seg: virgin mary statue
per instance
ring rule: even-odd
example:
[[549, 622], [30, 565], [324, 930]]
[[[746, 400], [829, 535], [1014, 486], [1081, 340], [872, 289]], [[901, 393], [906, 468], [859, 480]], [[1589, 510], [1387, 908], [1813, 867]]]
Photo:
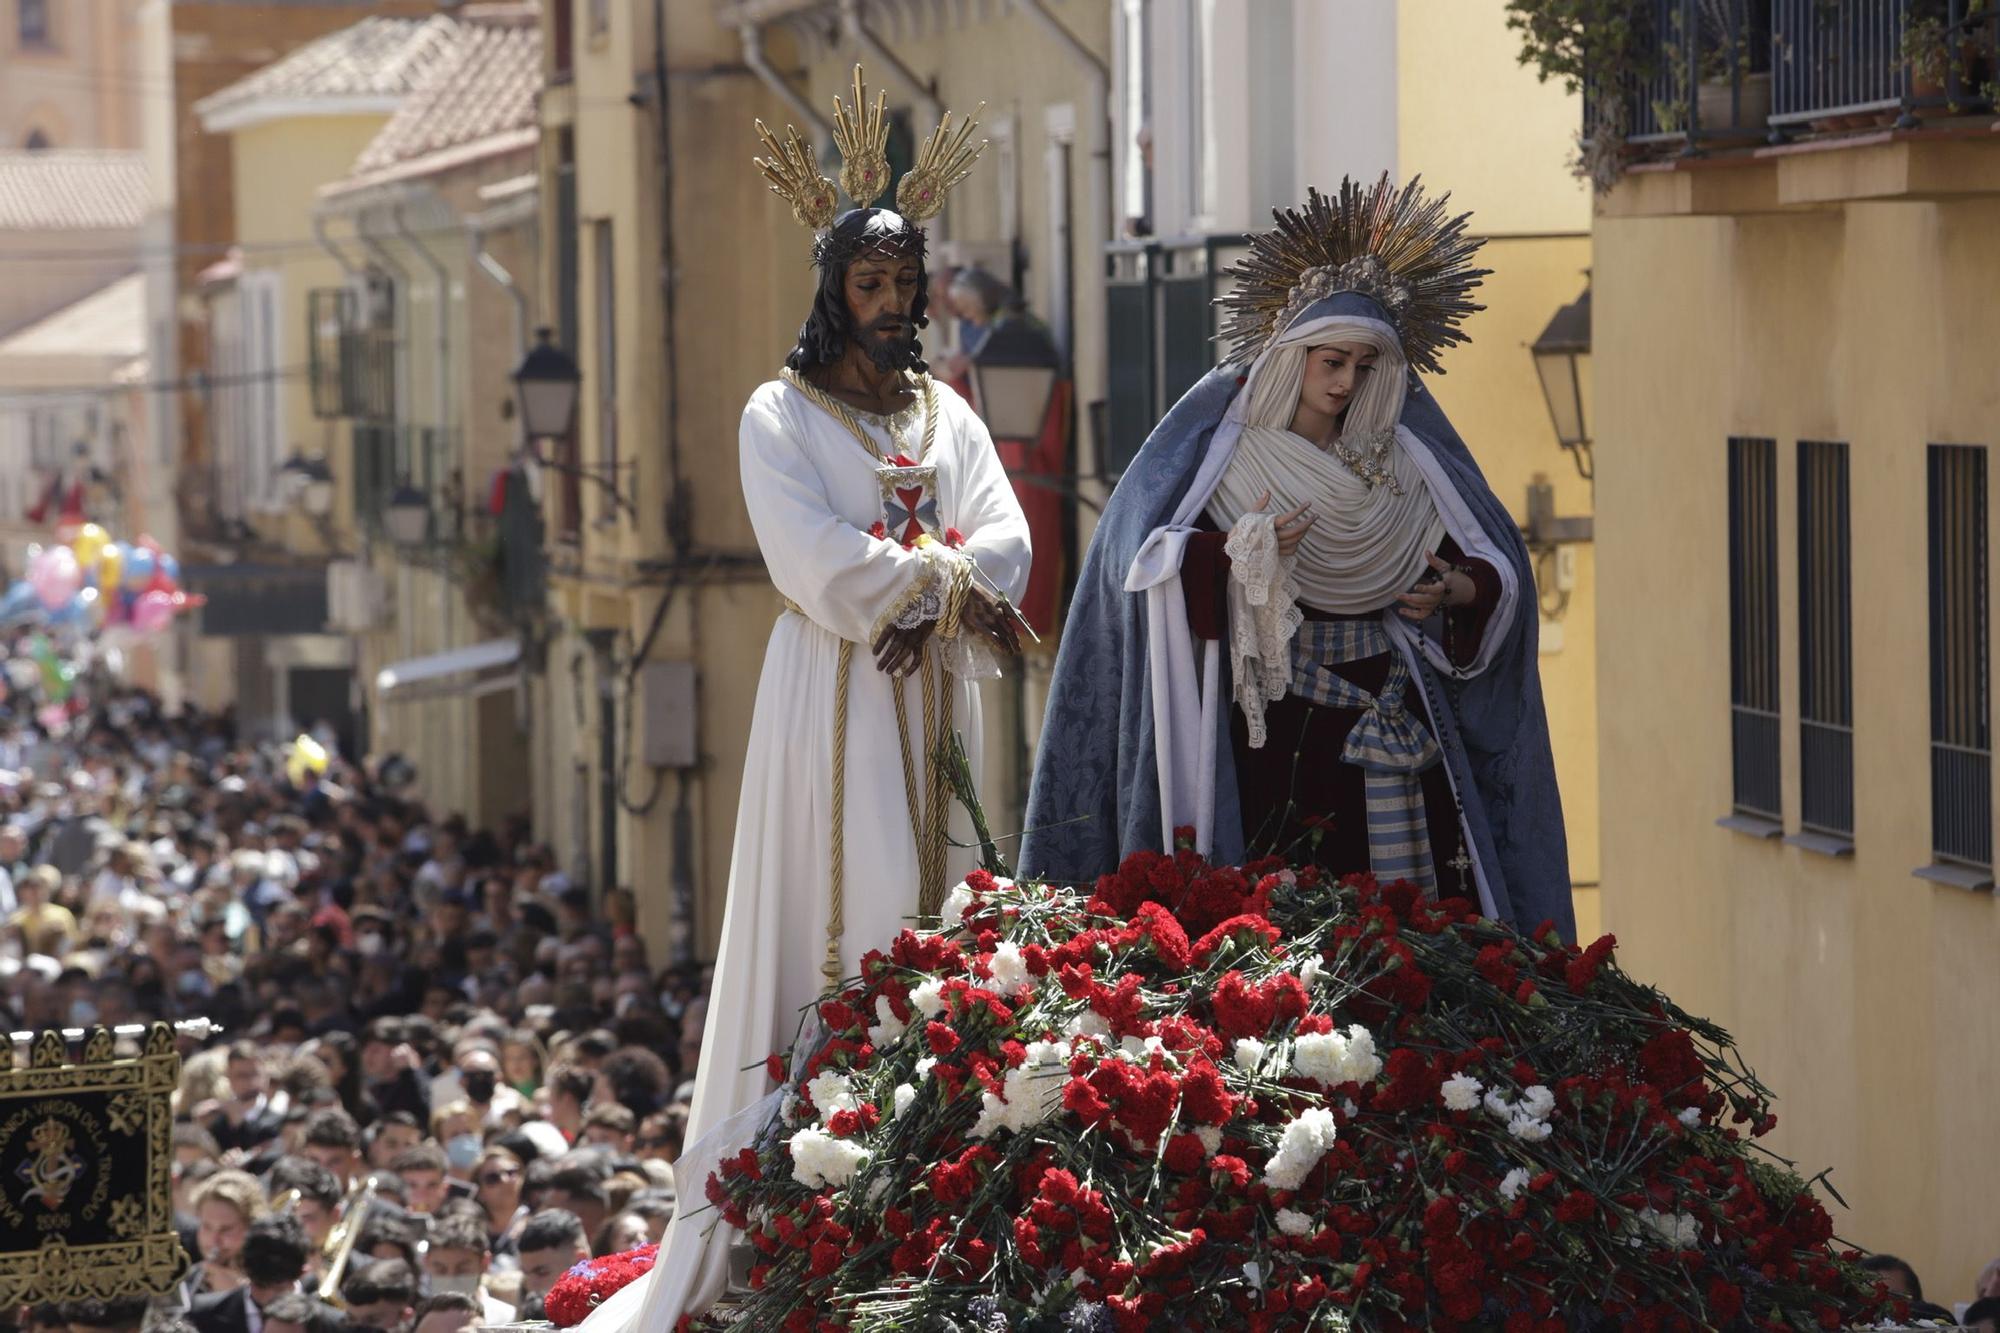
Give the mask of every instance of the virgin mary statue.
[[1518, 530], [1417, 371], [1438, 371], [1438, 352], [1463, 340], [1477, 242], [1414, 182], [1399, 191], [1386, 178], [1276, 214], [1277, 229], [1255, 239], [1225, 299], [1233, 357], [1200, 380], [1157, 426], [1121, 480], [1092, 539], [1062, 638], [1031, 795], [1022, 870], [1046, 879], [1087, 884], [1134, 850], [1170, 848], [1190, 830], [1197, 850], [1224, 864], [1272, 853], [1334, 871], [1413, 881], [1432, 894], [1473, 898], [1484, 913], [1530, 930], [1546, 920], [1573, 935], [1565, 837], [1539, 680], [1532, 571]]

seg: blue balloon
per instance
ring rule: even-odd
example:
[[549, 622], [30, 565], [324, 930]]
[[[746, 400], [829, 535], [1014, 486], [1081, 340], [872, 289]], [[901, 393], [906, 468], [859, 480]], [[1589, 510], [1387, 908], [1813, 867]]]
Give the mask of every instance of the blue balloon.
[[74, 626], [88, 623], [90, 603], [78, 592], [49, 616], [49, 624], [60, 626]]
[[46, 614], [33, 588], [24, 580], [16, 580], [0, 598], [0, 623], [11, 623], [35, 620]]
[[155, 556], [151, 550], [143, 547], [133, 547], [127, 552], [123, 571], [122, 586], [128, 589], [143, 591], [151, 580], [156, 568]]
[[169, 553], [161, 553], [157, 559], [157, 570], [176, 586], [179, 586], [180, 566], [176, 557]]

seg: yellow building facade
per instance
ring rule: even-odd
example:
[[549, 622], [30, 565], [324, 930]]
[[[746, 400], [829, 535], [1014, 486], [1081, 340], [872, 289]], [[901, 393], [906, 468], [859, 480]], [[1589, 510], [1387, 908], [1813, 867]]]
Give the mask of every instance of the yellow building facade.
[[804, 237], [748, 165], [751, 120], [781, 114], [740, 60], [740, 40], [707, 5], [624, 0], [606, 5], [545, 6], [540, 168], [545, 215], [541, 261], [548, 327], [582, 372], [574, 438], [541, 442], [552, 626], [530, 685], [536, 826], [567, 870], [598, 890], [632, 888], [654, 962], [708, 955], [721, 927], [743, 754], [767, 633], [778, 610], [740, 500], [734, 444], [742, 403], [777, 367], [776, 330], [795, 325], [810, 299]]
[[[1985, 456], [2000, 429], [2000, 384], [1991, 369], [2000, 273], [1989, 243], [2000, 223], [2000, 151], [1983, 118], [1853, 134], [1806, 127], [1801, 114], [1790, 145], [1670, 159], [1630, 172], [1601, 203], [1594, 236], [1601, 775], [1606, 927], [1618, 933], [1625, 969], [1727, 1027], [1779, 1099], [1774, 1149], [1814, 1170], [1826, 1165], [1851, 1210], [1834, 1219], [1845, 1240], [1908, 1257], [1940, 1303], [1964, 1300], [2000, 1243], [1989, 1224], [2000, 981], [1991, 965], [2000, 934], [1991, 887], [1990, 475]], [[1884, 87], [1883, 122], [1897, 119], [1899, 87]]]

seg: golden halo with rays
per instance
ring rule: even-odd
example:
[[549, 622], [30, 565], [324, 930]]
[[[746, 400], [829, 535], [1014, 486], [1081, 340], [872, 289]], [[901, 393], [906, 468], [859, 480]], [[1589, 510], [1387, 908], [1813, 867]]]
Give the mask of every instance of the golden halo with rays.
[[1465, 233], [1470, 214], [1446, 215], [1449, 195], [1427, 196], [1418, 177], [1398, 189], [1386, 173], [1369, 188], [1345, 177], [1335, 197], [1311, 189], [1302, 208], [1274, 210], [1275, 227], [1250, 239], [1250, 254], [1223, 270], [1237, 282], [1217, 303], [1225, 321], [1218, 338], [1230, 345], [1231, 360], [1246, 364], [1268, 347], [1306, 306], [1340, 291], [1356, 291], [1376, 299], [1390, 315], [1411, 368], [1440, 374], [1439, 353], [1466, 340], [1461, 323], [1482, 307], [1468, 296], [1491, 271], [1470, 264], [1482, 241]]

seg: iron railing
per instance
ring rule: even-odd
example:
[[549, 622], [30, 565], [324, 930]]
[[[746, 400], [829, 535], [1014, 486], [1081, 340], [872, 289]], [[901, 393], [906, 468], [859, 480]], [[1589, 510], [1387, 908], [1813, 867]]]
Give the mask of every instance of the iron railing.
[[1978, 0], [1844, 0], [1837, 5], [1818, 0], [1773, 0], [1773, 65], [1771, 127], [1779, 136], [1802, 128], [1853, 129], [1878, 124], [1913, 127], [1927, 110], [1970, 109], [1992, 105], [1985, 89], [1996, 34], [2000, 34], [2000, 11], [1987, 6], [1971, 13]]
[[1989, 650], [1990, 615], [1987, 575], [1987, 459], [1982, 447], [1932, 445], [1928, 452], [1930, 653], [1933, 853], [1939, 861], [1991, 867], [1993, 842], [1991, 707]]
[[1776, 820], [1781, 819], [1776, 494], [1776, 445], [1770, 438], [1731, 438], [1728, 449], [1729, 565], [1733, 804], [1737, 811]]
[[1814, 832], [1850, 838], [1854, 833], [1851, 566], [1848, 446], [1838, 442], [1800, 441], [1797, 446], [1798, 528], [1801, 827]]
[[1685, 142], [1691, 152], [1702, 139], [1761, 139], [1767, 132], [1771, 75], [1771, 0], [1640, 0], [1631, 14], [1638, 59], [1622, 92], [1625, 108], [1626, 142], [1643, 145], [1668, 141]]
[[1618, 99], [1625, 142], [1641, 147], [1675, 144], [1690, 154], [1711, 143], [1777, 141], [1808, 130], [1851, 130], [1876, 126], [1915, 127], [1929, 114], [1991, 109], [1996, 50], [2000, 50], [2000, 6], [1973, 0], [1636, 0], [1629, 16], [1632, 55], [1620, 87], [1586, 87], [1586, 132], [1599, 124], [1600, 97]]
[[1854, 797], [1853, 732], [1851, 727], [1802, 719], [1800, 727], [1801, 828], [1841, 838], [1852, 838], [1854, 831]]
[[1228, 286], [1222, 272], [1246, 246], [1245, 237], [1233, 234], [1160, 241], [1115, 242], [1107, 247], [1107, 338], [1114, 351], [1107, 391], [1105, 438], [1098, 441], [1101, 473], [1108, 479], [1119, 476], [1166, 411], [1226, 354], [1215, 342], [1218, 324], [1214, 302]]

